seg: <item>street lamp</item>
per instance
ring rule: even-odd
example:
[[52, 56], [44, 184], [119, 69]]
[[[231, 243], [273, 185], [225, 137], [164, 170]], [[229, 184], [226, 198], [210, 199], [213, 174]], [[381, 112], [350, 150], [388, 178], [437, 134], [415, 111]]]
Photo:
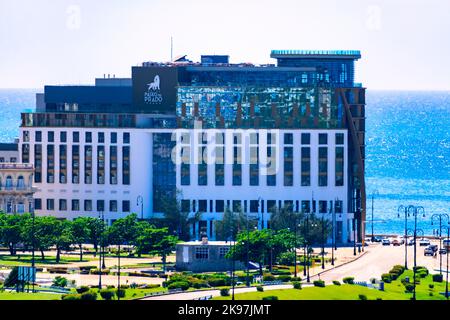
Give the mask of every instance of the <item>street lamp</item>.
[[99, 238], [99, 250], [100, 248], [99, 257], [99, 290], [101, 290], [102, 286], [102, 270], [104, 267], [104, 265], [105, 263], [103, 259], [103, 266], [102, 263], [102, 250], [103, 241], [104, 221], [104, 215], [102, 210], [100, 213], [99, 211], [99, 221], [101, 218], [102, 223], [101, 226], [102, 226], [100, 231]]
[[372, 212], [371, 217], [371, 234], [372, 232], [371, 238], [371, 242], [374, 242], [374, 197], [379, 194], [378, 190], [375, 189], [372, 193], [371, 200], [372, 200], [371, 211]]
[[322, 269], [325, 269], [325, 240], [325, 220], [324, 218], [325, 214], [323, 211], [321, 220], [322, 228], [322, 253], [321, 251], [322, 259]]
[[[248, 222], [249, 224], [248, 212], [246, 212], [246, 222], [247, 234], [246, 253], [246, 283], [247, 287], [250, 287], [249, 266], [249, 246], [250, 242], [249, 227]], [[258, 220], [258, 219], [259, 218], [255, 219], [252, 221]], [[258, 227], [255, 227], [255, 231], [257, 228]]]
[[140, 194], [137, 198], [137, 205], [139, 205], [140, 203], [141, 207], [141, 217], [142, 221], [144, 219], [143, 212], [143, 198]]
[[407, 220], [409, 215], [408, 212], [407, 207], [400, 205], [398, 208], [398, 218], [400, 218], [401, 211], [405, 212], [404, 213], [404, 221], [405, 219], [404, 226], [404, 230], [405, 234], [404, 235], [405, 241], [404, 246], [405, 244], [405, 269], [408, 269], [407, 257], [407, 249], [408, 245], [407, 241], [408, 237], [407, 233], [408, 231], [407, 224]]
[[[447, 248], [449, 248], [450, 244], [450, 226], [448, 225], [446, 226], [442, 226], [441, 228], [447, 229], [447, 236], [446, 255], [446, 285], [445, 294], [447, 301], [449, 298], [449, 289], [448, 285], [449, 279], [448, 280], [449, 274], [449, 253]], [[442, 257], [442, 254], [441, 255]]]
[[[35, 214], [33, 209], [32, 216], [32, 271], [35, 275], [36, 274], [35, 269]], [[33, 278], [32, 284], [32, 291], [34, 294], [35, 290], [35, 282]], [[32, 277], [34, 278], [36, 277]]]
[[431, 225], [433, 225], [434, 221], [435, 220], [439, 220], [439, 233], [438, 231], [439, 239], [439, 243], [440, 255], [439, 253], [440, 259], [440, 275], [442, 275], [442, 256], [441, 252], [442, 246], [442, 220], [443, 218], [447, 220], [447, 225], [450, 225], [450, 221], [449, 216], [450, 215], [443, 213], [439, 214], [433, 214], [431, 217]]
[[407, 209], [407, 214], [409, 215], [413, 215], [414, 217], [414, 229], [409, 229], [408, 228], [407, 233], [412, 234], [414, 243], [414, 258], [413, 279], [414, 284], [413, 295], [413, 300], [416, 300], [416, 279], [417, 259], [417, 246], [416, 242], [417, 238], [417, 234], [420, 233], [424, 236], [424, 233], [422, 229], [417, 229], [417, 218], [420, 213], [424, 218], [425, 216], [425, 212], [423, 207], [419, 206], [417, 206], [409, 205]]

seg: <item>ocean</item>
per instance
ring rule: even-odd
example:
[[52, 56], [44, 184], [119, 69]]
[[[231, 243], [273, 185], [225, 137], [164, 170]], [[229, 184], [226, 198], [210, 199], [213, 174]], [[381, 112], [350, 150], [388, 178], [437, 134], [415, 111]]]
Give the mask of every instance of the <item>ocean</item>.
[[[418, 218], [418, 224], [425, 234], [431, 235], [435, 227], [430, 224], [432, 214], [440, 213], [450, 214], [450, 92], [374, 91], [368, 90], [366, 98], [366, 171], [367, 205], [367, 233], [371, 234], [371, 194], [375, 189], [379, 192], [374, 198], [374, 233], [393, 233], [400, 234], [404, 232], [404, 216], [397, 218], [398, 205], [415, 205], [424, 207], [426, 216]], [[17, 136], [20, 123], [20, 112], [33, 110], [35, 103], [35, 93], [43, 90], [23, 89], [0, 89], [0, 142], [11, 142]]]

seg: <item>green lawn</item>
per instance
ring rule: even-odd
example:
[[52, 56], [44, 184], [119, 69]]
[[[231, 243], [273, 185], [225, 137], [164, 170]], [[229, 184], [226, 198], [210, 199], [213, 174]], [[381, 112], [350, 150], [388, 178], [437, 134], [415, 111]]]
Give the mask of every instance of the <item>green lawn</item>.
[[[9, 267], [14, 266], [30, 266], [32, 258], [32, 255], [17, 255], [13, 256], [9, 255], [0, 255], [0, 266], [5, 266]], [[37, 266], [42, 265], [54, 264], [57, 265], [56, 261], [55, 256], [46, 256], [44, 261], [42, 260], [40, 255], [35, 255], [35, 262]], [[66, 264], [75, 262], [79, 262], [79, 257], [75, 256], [61, 256], [59, 264]], [[84, 256], [82, 262], [92, 261], [96, 258], [86, 258]]]
[[28, 293], [6, 292], [0, 292], [0, 300], [60, 300], [61, 298], [61, 294], [43, 293]]
[[[332, 285], [328, 285], [324, 288], [314, 287], [306, 287], [300, 290], [294, 289], [270, 290], [263, 292], [254, 292], [235, 294], [235, 300], [260, 300], [264, 297], [269, 296], [278, 296], [278, 300], [359, 300], [359, 294], [365, 294], [369, 300], [374, 300], [378, 298], [385, 300], [408, 300], [412, 297], [412, 293], [405, 293], [405, 288], [400, 280], [409, 276], [412, 282], [413, 272], [408, 270], [396, 280], [391, 283], [385, 285], [385, 291], [380, 291], [375, 289], [371, 289], [361, 286], [344, 284], [340, 286]], [[445, 282], [437, 283], [432, 281], [432, 276], [429, 275], [425, 278], [420, 279], [420, 284], [416, 286], [417, 300], [445, 300], [445, 297], [439, 292], [445, 292]], [[213, 300], [230, 300], [232, 297], [217, 297]], [[434, 285], [434, 288], [429, 288], [429, 284]]]

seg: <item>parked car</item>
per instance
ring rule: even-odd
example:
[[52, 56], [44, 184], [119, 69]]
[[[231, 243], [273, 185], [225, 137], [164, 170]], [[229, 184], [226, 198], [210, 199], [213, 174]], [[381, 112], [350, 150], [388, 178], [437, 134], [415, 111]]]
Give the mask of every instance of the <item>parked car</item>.
[[414, 245], [414, 239], [412, 238], [408, 240], [407, 245], [411, 246]]
[[435, 255], [435, 251], [429, 246], [425, 248], [424, 251], [424, 255], [427, 256], [433, 256]]
[[385, 238], [383, 240], [382, 238], [382, 242], [381, 240], [383, 246], [387, 246], [385, 245], [389, 246], [391, 244], [389, 239]]
[[374, 242], [381, 242], [382, 241], [382, 237], [378, 236], [375, 236], [374, 238]]
[[432, 244], [431, 243], [428, 247], [432, 248], [435, 253], [437, 252], [439, 248], [438, 249], [438, 245]]
[[429, 246], [431, 244], [429, 239], [421, 239], [419, 242], [419, 246]]
[[400, 246], [401, 244], [400, 240], [398, 238], [394, 238], [391, 242], [393, 246]]
[[447, 250], [445, 248], [441, 248], [439, 251], [439, 254], [443, 255], [447, 253]]

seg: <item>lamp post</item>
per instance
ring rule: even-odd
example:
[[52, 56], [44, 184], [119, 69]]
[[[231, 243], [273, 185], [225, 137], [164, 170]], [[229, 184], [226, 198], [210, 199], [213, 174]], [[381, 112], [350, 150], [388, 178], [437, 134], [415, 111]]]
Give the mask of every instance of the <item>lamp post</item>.
[[[35, 271], [35, 214], [33, 209], [32, 216], [32, 271], [35, 275], [36, 274]], [[32, 293], [36, 292], [35, 291], [35, 282], [33, 278], [32, 285]]]
[[357, 236], [356, 223], [356, 216], [354, 216], [353, 219], [353, 230], [354, 246], [353, 255], [355, 256], [357, 255], [356, 250], [356, 240]]
[[413, 279], [414, 284], [413, 291], [413, 300], [416, 300], [416, 279], [417, 259], [417, 234], [420, 233], [423, 237], [424, 233], [423, 230], [417, 228], [417, 218], [420, 213], [424, 218], [425, 216], [425, 212], [423, 207], [419, 206], [408, 205], [407, 209], [407, 213], [408, 215], [412, 215], [414, 218], [414, 229], [409, 229], [408, 228], [407, 233], [412, 234], [414, 243], [414, 258]]
[[137, 205], [139, 205], [140, 203], [141, 209], [141, 220], [145, 219], [144, 218], [143, 211], [143, 198], [140, 194], [137, 198]]
[[433, 214], [431, 217], [431, 225], [435, 224], [434, 223], [434, 220], [438, 220], [439, 222], [439, 230], [438, 234], [439, 238], [439, 249], [440, 255], [439, 253], [440, 259], [440, 269], [439, 271], [441, 276], [442, 274], [442, 256], [441, 252], [442, 246], [442, 223], [443, 218], [447, 220], [447, 225], [449, 225], [450, 223], [449, 215], [444, 213], [440, 213], [442, 214]]
[[404, 266], [405, 264], [405, 269], [408, 269], [407, 255], [408, 247], [407, 238], [408, 240], [408, 231], [407, 222], [409, 214], [408, 213], [407, 207], [400, 205], [398, 208], [398, 217], [399, 219], [402, 211], [404, 212], [404, 229], [405, 235], [404, 233], [405, 243], [404, 242], [405, 250], [405, 259]]
[[[106, 268], [105, 267], [105, 264], [104, 257], [102, 261], [103, 242], [104, 222], [104, 214], [102, 210], [100, 213], [99, 211], [99, 221], [100, 219], [102, 223], [101, 226], [102, 226], [100, 231], [99, 238], [99, 243], [98, 245], [100, 250], [99, 255], [99, 291], [102, 287], [102, 269]], [[103, 256], [104, 256], [104, 252], [103, 251]]]
[[325, 214], [323, 211], [321, 221], [322, 229], [321, 227], [322, 235], [322, 249], [321, 253], [322, 257], [322, 269], [325, 269], [325, 233], [325, 220], [324, 218]]
[[295, 236], [294, 249], [294, 276], [297, 277], [297, 250], [298, 238], [297, 240], [298, 234], [298, 227], [302, 226], [299, 224], [298, 223], [297, 215], [295, 218], [294, 232]]
[[371, 197], [371, 231], [371, 242], [374, 242], [374, 197], [377, 195], [379, 195], [378, 190], [374, 190]]
[[304, 267], [303, 272], [304, 270], [304, 276], [307, 276], [307, 282], [310, 282], [309, 271], [309, 212], [305, 212], [305, 223], [304, 242]]
[[445, 294], [447, 301], [449, 298], [449, 289], [448, 285], [449, 281], [448, 276], [449, 278], [449, 253], [447, 248], [449, 248], [450, 244], [450, 226], [448, 225], [445, 227], [444, 225], [443, 228], [447, 229], [447, 236], [446, 255], [446, 285]]

